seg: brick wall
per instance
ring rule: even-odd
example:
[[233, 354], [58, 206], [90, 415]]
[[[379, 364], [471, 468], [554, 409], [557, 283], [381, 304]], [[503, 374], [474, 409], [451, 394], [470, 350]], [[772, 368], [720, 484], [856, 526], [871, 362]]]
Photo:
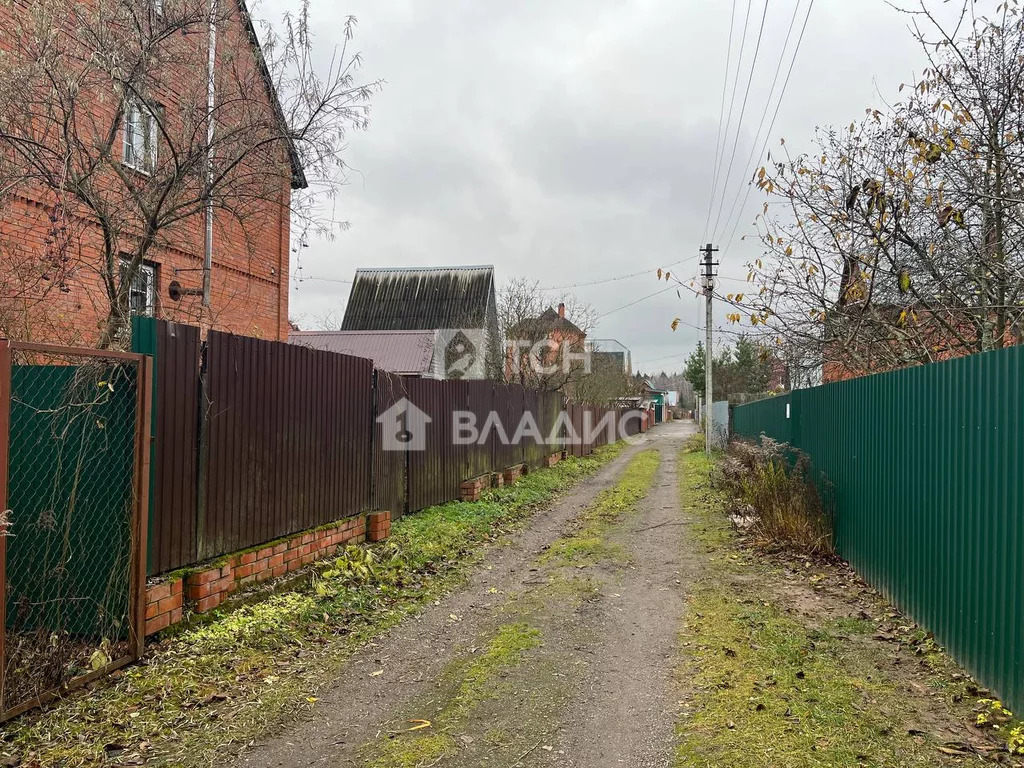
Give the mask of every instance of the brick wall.
[[379, 541], [390, 535], [390, 512], [374, 512], [367, 516], [352, 517], [335, 525], [295, 535], [284, 541], [268, 544], [258, 549], [232, 555], [208, 567], [195, 570], [184, 577], [176, 577], [152, 584], [147, 588], [146, 635], [154, 634], [181, 620], [186, 606], [198, 614], [216, 609], [236, 591], [248, 585], [263, 582], [297, 571], [318, 559], [332, 555], [341, 547], [367, 540]]
[[[146, 258], [156, 266], [155, 314], [163, 318], [267, 339], [286, 340], [288, 332], [288, 285], [290, 242], [290, 166], [281, 150], [279, 164], [261, 155], [258, 168], [241, 167], [239, 178], [262, 179], [258, 195], [241, 183], [224, 200], [226, 209], [215, 214], [211, 308], [203, 309], [199, 296], [186, 296], [176, 303], [168, 296], [168, 284], [176, 279], [184, 288], [200, 288], [202, 279], [204, 215], [193, 214], [162, 229]], [[93, 346], [110, 306], [102, 281], [101, 234], [94, 214], [71, 195], [59, 209], [53, 192], [34, 183], [27, 173], [25, 182], [0, 201], [0, 337]], [[189, 116], [206, 105], [206, 35], [178, 35], [167, 42], [166, 59], [174, 62], [152, 72], [147, 94], [160, 105], [169, 130], [177, 135], [180, 150], [196, 134]], [[237, 6], [223, 5], [230, 18], [220, 26], [218, 100], [224, 110], [235, 104], [249, 116], [271, 109], [269, 94], [259, 74]], [[142, 227], [123, 179], [102, 164], [93, 179], [111, 210], [121, 217], [114, 227], [119, 233], [118, 250], [130, 252]], [[108, 81], [96, 84], [95, 72], [75, 102], [83, 131], [104, 135], [116, 118], [119, 102]], [[0, 6], [0, 50], [18, 57], [32, 55], [17, 45], [18, 30], [33, 24], [29, 2]], [[165, 142], [157, 157], [169, 164], [171, 155]], [[120, 163], [121, 132], [113, 144], [115, 160]], [[127, 176], [141, 184], [145, 177], [129, 169]], [[232, 114], [224, 113], [217, 120], [231, 126]], [[158, 168], [154, 182], [170, 177]], [[69, 47], [76, 31], [69, 30]]]

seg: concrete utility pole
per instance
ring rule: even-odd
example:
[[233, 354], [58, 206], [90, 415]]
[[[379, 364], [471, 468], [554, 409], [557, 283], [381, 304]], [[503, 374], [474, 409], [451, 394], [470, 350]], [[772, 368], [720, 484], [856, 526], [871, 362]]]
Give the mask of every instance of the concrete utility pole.
[[703, 286], [706, 299], [706, 315], [705, 322], [706, 330], [705, 353], [705, 418], [706, 440], [706, 452], [710, 457], [712, 446], [713, 416], [712, 412], [713, 396], [713, 372], [712, 327], [713, 322], [712, 303], [715, 276], [714, 267], [718, 266], [718, 262], [712, 262], [712, 254], [719, 250], [708, 243], [704, 248], [700, 249], [704, 254], [703, 265]]

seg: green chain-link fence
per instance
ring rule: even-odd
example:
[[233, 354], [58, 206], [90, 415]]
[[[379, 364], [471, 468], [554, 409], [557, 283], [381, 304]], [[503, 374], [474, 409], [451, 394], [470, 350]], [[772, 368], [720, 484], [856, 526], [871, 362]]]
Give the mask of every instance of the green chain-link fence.
[[6, 437], [7, 441], [6, 528], [4, 569], [5, 619], [2, 711], [9, 715], [81, 679], [100, 674], [135, 657], [139, 649], [138, 595], [142, 586], [139, 571], [138, 465], [140, 461], [140, 377], [144, 376], [144, 364], [138, 356], [98, 356], [85, 351], [10, 345], [0, 368], [9, 390]]

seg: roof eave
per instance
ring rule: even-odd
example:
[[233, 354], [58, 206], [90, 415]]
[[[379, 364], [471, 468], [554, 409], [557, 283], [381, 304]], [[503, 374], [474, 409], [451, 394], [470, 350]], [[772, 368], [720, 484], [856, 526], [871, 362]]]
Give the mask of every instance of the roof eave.
[[278, 120], [285, 132], [289, 134], [287, 140], [287, 149], [289, 161], [291, 168], [291, 190], [308, 188], [308, 183], [294, 139], [290, 134], [289, 127], [267, 64], [250, 14], [247, 7], [245, 0], [238, 0], [240, 13], [253, 49], [257, 65], [266, 86], [272, 107]]

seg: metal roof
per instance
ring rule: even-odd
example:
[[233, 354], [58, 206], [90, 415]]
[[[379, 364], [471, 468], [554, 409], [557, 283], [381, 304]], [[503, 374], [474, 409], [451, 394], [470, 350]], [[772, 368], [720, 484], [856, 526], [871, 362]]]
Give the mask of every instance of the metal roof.
[[399, 268], [364, 268], [356, 271], [342, 326], [342, 331], [373, 330], [430, 330], [446, 328], [482, 328], [487, 325], [489, 308], [493, 311], [495, 292], [493, 266], [471, 266], [467, 267]]
[[400, 330], [396, 331], [291, 331], [287, 342], [317, 349], [371, 359], [376, 368], [404, 375], [430, 375], [433, 370], [432, 364], [437, 333], [431, 330]]

